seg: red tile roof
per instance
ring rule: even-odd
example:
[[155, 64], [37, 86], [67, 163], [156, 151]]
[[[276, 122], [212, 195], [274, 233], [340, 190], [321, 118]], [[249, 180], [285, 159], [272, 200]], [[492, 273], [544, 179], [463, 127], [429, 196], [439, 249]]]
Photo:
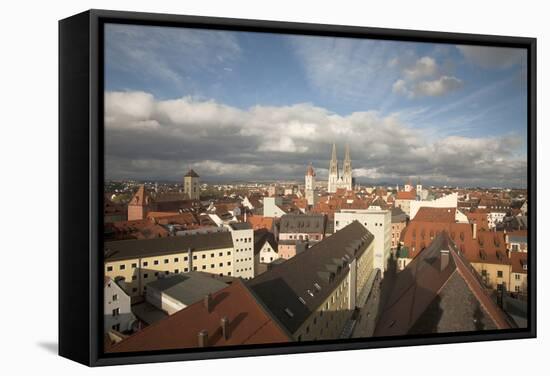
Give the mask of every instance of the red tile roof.
[[[239, 279], [230, 285], [212, 295], [210, 313], [205, 306], [204, 301], [200, 301], [128, 337], [110, 348], [108, 352], [130, 352], [189, 348], [198, 347], [198, 333], [203, 330], [208, 331], [208, 346], [221, 346], [250, 344], [283, 343], [291, 340], [284, 330], [256, 300], [252, 293]], [[230, 335], [228, 339], [223, 338], [220, 322], [223, 317], [229, 318]]]
[[456, 212], [456, 208], [441, 208], [421, 207], [418, 211], [414, 218], [415, 221], [420, 222], [434, 222], [451, 223], [455, 223]]
[[415, 200], [416, 198], [416, 191], [414, 190], [410, 190], [412, 191], [398, 191], [396, 195], [396, 199], [399, 200]]
[[524, 265], [527, 265], [527, 253], [525, 252], [511, 252], [510, 257], [511, 262], [512, 266], [512, 272], [515, 273], [521, 273], [526, 274], [527, 270], [524, 269]]
[[264, 228], [264, 229], [271, 230], [273, 227], [274, 218], [261, 216], [262, 215], [255, 215], [251, 216], [247, 216], [247, 222], [250, 223], [253, 229], [256, 230]]

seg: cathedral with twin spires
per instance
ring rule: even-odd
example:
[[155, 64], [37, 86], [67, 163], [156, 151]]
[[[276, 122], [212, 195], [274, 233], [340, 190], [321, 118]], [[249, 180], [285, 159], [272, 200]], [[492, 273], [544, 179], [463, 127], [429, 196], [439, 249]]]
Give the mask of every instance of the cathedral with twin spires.
[[339, 169], [337, 155], [336, 150], [336, 146], [337, 145], [333, 144], [332, 153], [332, 157], [329, 166], [328, 189], [328, 193], [335, 193], [337, 189], [342, 188], [348, 190], [352, 190], [353, 187], [352, 170], [349, 146], [346, 144], [345, 153], [345, 157], [343, 163], [342, 170], [341, 174]]

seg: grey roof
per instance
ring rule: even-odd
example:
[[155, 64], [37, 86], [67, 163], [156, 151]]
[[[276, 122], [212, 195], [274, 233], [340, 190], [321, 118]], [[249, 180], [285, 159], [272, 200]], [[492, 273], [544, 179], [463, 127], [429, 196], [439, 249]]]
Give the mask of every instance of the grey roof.
[[286, 214], [281, 217], [280, 222], [280, 233], [319, 233], [324, 234], [325, 230], [326, 218], [323, 214]]
[[111, 261], [164, 255], [188, 250], [189, 249], [196, 251], [220, 249], [221, 248], [233, 248], [232, 235], [228, 232], [216, 232], [218, 233], [197, 234], [182, 236], [175, 236], [160, 238], [132, 240], [113, 241], [104, 243], [105, 261]]
[[[326, 300], [348, 273], [349, 263], [364, 252], [374, 239], [373, 235], [363, 226], [359, 222], [354, 221], [343, 229], [290, 259], [249, 281], [248, 285], [271, 312], [291, 333], [295, 332], [309, 316], [313, 312]], [[291, 318], [285, 311], [286, 309], [293, 313]]]
[[[459, 252], [446, 232], [442, 232], [432, 242], [429, 247], [421, 251], [406, 268], [397, 275], [392, 290], [381, 311], [374, 335], [380, 336], [450, 332], [509, 328], [510, 324], [502, 311], [485, 291], [479, 277], [467, 260]], [[442, 254], [446, 254], [447, 264], [443, 262]]]
[[527, 236], [523, 235], [509, 235], [508, 239], [509, 243], [527, 243]]
[[169, 296], [170, 297], [186, 305], [189, 305], [201, 300], [209, 293], [213, 293], [226, 287], [227, 284], [203, 274], [195, 272], [190, 272], [183, 274], [178, 274], [171, 277], [165, 277], [149, 283], [147, 285], [148, 290], [151, 288]]
[[192, 169], [191, 169], [183, 176], [188, 177], [199, 177], [199, 175]]
[[234, 222], [236, 223], [231, 223], [229, 224], [232, 229], [235, 230], [247, 230], [252, 229], [252, 226], [247, 222]]
[[392, 209], [391, 214], [391, 222], [394, 223], [398, 223], [406, 221], [407, 217], [406, 213], [399, 207], [396, 207]]

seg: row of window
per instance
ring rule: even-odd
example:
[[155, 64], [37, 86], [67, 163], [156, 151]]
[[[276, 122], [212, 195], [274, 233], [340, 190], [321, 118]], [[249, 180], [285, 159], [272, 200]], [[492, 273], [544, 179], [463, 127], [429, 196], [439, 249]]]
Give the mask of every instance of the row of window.
[[[125, 270], [126, 268], [126, 264], [120, 264], [119, 266], [119, 270]], [[133, 269], [137, 268], [137, 263], [131, 263], [130, 267]], [[147, 261], [142, 262], [144, 268], [149, 266], [149, 262]], [[153, 260], [153, 265], [158, 265], [160, 264], [160, 260]], [[176, 257], [172, 259], [174, 263], [178, 263], [179, 261], [179, 257]], [[163, 260], [163, 263], [166, 264], [170, 263], [170, 259], [167, 258]], [[113, 266], [107, 266], [107, 271], [113, 271]], [[221, 257], [224, 255], [223, 252], [219, 252], [217, 256]], [[215, 257], [215, 253], [211, 253], [209, 258], [213, 258]], [[186, 257], [183, 257], [183, 261], [188, 261], [188, 256], [184, 256]], [[206, 259], [207, 255], [206, 254], [202, 254], [202, 259]], [[197, 260], [198, 256], [197, 255], [193, 255], [193, 260]], [[231, 251], [227, 251], [226, 253], [228, 257], [229, 256], [231, 255]]]

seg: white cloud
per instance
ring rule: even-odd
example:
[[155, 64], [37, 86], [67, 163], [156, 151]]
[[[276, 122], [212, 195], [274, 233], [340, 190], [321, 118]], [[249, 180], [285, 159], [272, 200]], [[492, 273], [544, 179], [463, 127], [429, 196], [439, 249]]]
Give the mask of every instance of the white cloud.
[[424, 56], [416, 61], [414, 66], [406, 68], [403, 71], [404, 76], [409, 80], [414, 81], [423, 78], [428, 77], [432, 77], [438, 74], [439, 69], [437, 63], [432, 57]]
[[394, 93], [413, 98], [428, 96], [442, 96], [459, 89], [463, 86], [463, 81], [453, 76], [442, 74], [437, 62], [432, 57], [424, 56], [411, 65], [402, 70], [403, 77], [397, 80], [393, 83], [392, 90]]
[[404, 123], [400, 114], [384, 116], [375, 111], [357, 112], [342, 116], [308, 103], [277, 107], [273, 106], [257, 106], [243, 110], [216, 102], [186, 97], [174, 100], [159, 100], [144, 92], [115, 92], [106, 94], [106, 171], [109, 178], [153, 178], [176, 179], [186, 169], [193, 166], [204, 180], [253, 178], [258, 179], [291, 178], [302, 179], [307, 164], [311, 161], [321, 177], [325, 174], [333, 141], [337, 144], [339, 158], [343, 158], [343, 145], [350, 144], [355, 176], [360, 179], [401, 180], [411, 176], [419, 176], [447, 182], [455, 180], [460, 183], [505, 181], [509, 184], [525, 185], [526, 160], [515, 158], [521, 146], [514, 137], [447, 137], [430, 141], [421, 130], [415, 129]]
[[489, 47], [483, 46], [466, 46], [457, 46], [457, 48], [469, 62], [480, 66], [484, 68], [494, 68], [505, 69], [521, 63], [526, 63], [527, 56], [526, 54], [526, 50], [514, 48]]
[[455, 77], [446, 76], [442, 76], [436, 80], [426, 81], [421, 81], [415, 84], [414, 84], [412, 92], [414, 97], [421, 96], [441, 96], [461, 88], [463, 86], [463, 82]]

